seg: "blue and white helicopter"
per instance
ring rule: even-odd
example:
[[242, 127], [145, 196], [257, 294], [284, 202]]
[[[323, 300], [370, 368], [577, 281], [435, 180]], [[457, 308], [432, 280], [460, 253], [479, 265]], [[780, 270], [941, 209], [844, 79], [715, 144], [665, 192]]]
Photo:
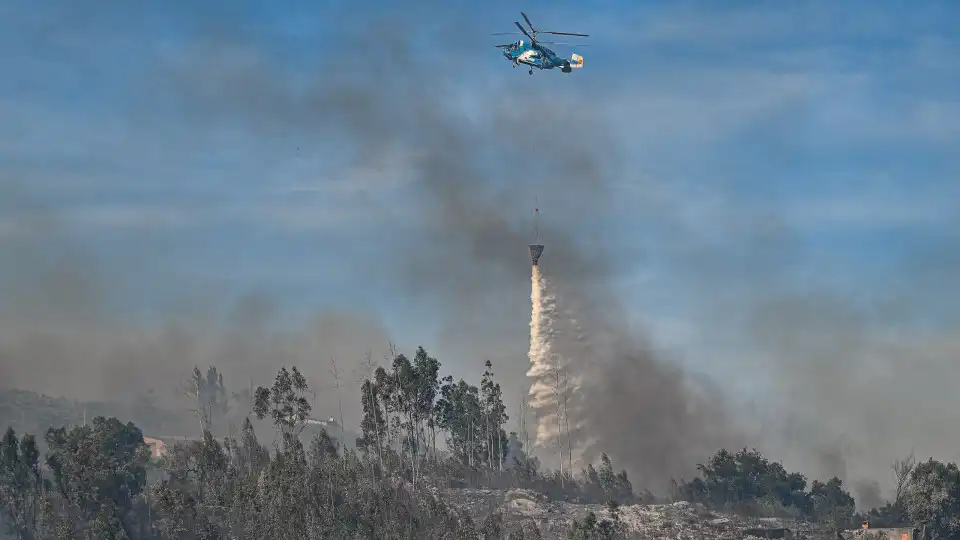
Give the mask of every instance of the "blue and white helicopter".
[[[553, 51], [541, 44], [543, 43], [567, 45], [563, 43], [538, 41], [537, 37], [539, 33], [555, 35], [590, 37], [586, 34], [563, 32], [541, 31], [536, 30], [525, 13], [520, 12], [530, 29], [529, 33], [518, 21], [514, 22], [523, 35], [527, 37], [529, 41], [519, 40], [515, 43], [495, 45], [495, 47], [502, 48], [504, 57], [512, 62], [515, 69], [520, 63], [529, 66], [529, 74], [533, 75], [533, 69], [548, 70], [559, 68], [564, 73], [571, 73], [573, 69], [583, 68], [583, 57], [574, 53], [569, 60], [559, 56]], [[493, 35], [505, 35], [516, 34], [516, 32], [493, 33]]]

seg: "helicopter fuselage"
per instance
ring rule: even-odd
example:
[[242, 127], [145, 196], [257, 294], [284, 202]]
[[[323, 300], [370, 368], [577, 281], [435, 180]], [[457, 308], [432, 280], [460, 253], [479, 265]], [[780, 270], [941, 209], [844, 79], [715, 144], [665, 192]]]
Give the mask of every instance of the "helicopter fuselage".
[[542, 70], [550, 70], [555, 68], [559, 68], [566, 73], [572, 71], [569, 60], [561, 58], [553, 51], [548, 48], [538, 44], [530, 44], [521, 42], [517, 42], [512, 47], [504, 49], [503, 53], [504, 57], [511, 61], [515, 66], [522, 64]]

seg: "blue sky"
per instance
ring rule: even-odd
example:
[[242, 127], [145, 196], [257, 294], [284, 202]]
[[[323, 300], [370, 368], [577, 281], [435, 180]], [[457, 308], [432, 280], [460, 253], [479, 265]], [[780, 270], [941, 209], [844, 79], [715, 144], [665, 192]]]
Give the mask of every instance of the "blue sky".
[[[290, 127], [252, 111], [241, 119], [215, 111], [218, 95], [243, 91], [244, 79], [212, 78], [194, 85], [190, 63], [221, 37], [232, 44], [228, 52], [213, 48], [211, 72], [264, 61], [284, 77], [275, 81], [290, 92], [323, 76], [349, 76], [334, 58], [354, 30], [388, 19], [391, 8], [418, 22], [395, 30], [431, 72], [431, 86], [390, 79], [391, 45], [380, 45], [378, 57], [348, 67], [377, 83], [432, 95], [466, 122], [482, 122], [491, 103], [509, 103], [536, 123], [539, 115], [587, 115], [601, 123], [618, 152], [616, 181], [607, 185], [602, 204], [577, 211], [579, 193], [553, 189], [547, 177], [528, 182], [488, 178], [489, 200], [503, 202], [522, 228], [529, 219], [529, 194], [538, 194], [545, 222], [571, 229], [602, 258], [616, 247], [611, 283], [629, 314], [686, 363], [714, 375], [729, 376], [755, 344], [746, 318], [773, 296], [823, 290], [875, 313], [877, 303], [909, 304], [898, 324], [939, 332], [955, 328], [957, 309], [945, 302], [956, 265], [960, 155], [960, 44], [956, 35], [960, 8], [955, 2], [891, 3], [861, 2], [664, 2], [532, 3], [523, 7], [541, 28], [591, 33], [584, 69], [569, 76], [554, 72], [528, 75], [500, 58], [489, 33], [510, 30], [521, 6], [509, 2], [413, 4], [352, 3], [270, 2], [110, 2], [96, 10], [61, 1], [37, 2], [0, 1], [0, 176], [0, 269], [14, 287], [32, 276], [24, 256], [54, 257], [66, 247], [83, 255], [112, 289], [108, 305], [129, 320], [164, 320], [181, 301], [227, 305], [248, 293], [271, 296], [283, 321], [296, 322], [319, 310], [345, 308], [376, 314], [400, 342], [434, 344], [454, 356], [433, 306], [364, 271], [390, 265], [397, 246], [413, 251], [428, 238], [404, 169], [403, 147], [371, 164], [362, 154], [301, 125]], [[500, 198], [513, 181], [523, 184], [524, 198]], [[580, 134], [574, 130], [553, 134], [571, 145]], [[531, 155], [530, 171], [551, 148]], [[51, 235], [36, 234], [50, 220], [55, 224]]]

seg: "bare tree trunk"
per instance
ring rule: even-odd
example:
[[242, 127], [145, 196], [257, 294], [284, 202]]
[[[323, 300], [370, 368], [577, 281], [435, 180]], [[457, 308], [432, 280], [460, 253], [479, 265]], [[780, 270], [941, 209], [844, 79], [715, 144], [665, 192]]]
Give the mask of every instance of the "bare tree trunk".
[[[340, 435], [340, 455], [344, 457], [346, 450], [345, 428], [344, 426], [342, 402], [342, 397], [340, 385], [340, 375], [335, 356], [331, 356], [331, 370], [335, 383], [335, 387], [338, 399], [339, 421], [341, 434]], [[341, 459], [340, 461], [344, 469], [346, 468], [346, 462]], [[331, 489], [331, 501], [332, 499], [332, 487]]]
[[204, 436], [205, 430], [204, 416], [203, 411], [203, 407], [201, 398], [201, 394], [199, 385], [196, 390], [197, 407], [197, 411], [201, 433], [201, 437]]
[[896, 482], [896, 493], [894, 502], [898, 507], [902, 505], [902, 499], [905, 488], [909, 483], [910, 475], [915, 465], [914, 453], [912, 451], [904, 460], [896, 460], [892, 466]]
[[363, 366], [365, 369], [367, 376], [366, 380], [370, 382], [369, 395], [369, 401], [373, 410], [373, 416], [375, 427], [377, 443], [377, 453], [380, 466], [382, 472], [384, 470], [383, 449], [381, 433], [379, 421], [380, 400], [376, 398], [373, 393], [374, 377], [374, 371], [372, 357], [372, 352], [368, 349], [365, 355], [365, 360]]
[[485, 423], [485, 443], [487, 456], [487, 468], [492, 470], [492, 451], [491, 436], [490, 417], [489, 412], [484, 416], [486, 416]]
[[562, 413], [560, 396], [559, 392], [560, 380], [559, 368], [554, 373], [555, 384], [554, 387], [554, 391], [557, 403], [557, 422], [558, 428], [557, 441], [559, 453], [559, 468], [561, 484], [561, 488], [564, 486], [563, 465], [562, 425]]
[[526, 402], [526, 395], [521, 395], [521, 398], [519, 402], [518, 427], [520, 433], [518, 434], [521, 438], [522, 448], [525, 455], [529, 453], [529, 435], [527, 431], [526, 422], [527, 411]]
[[[341, 435], [341, 446], [345, 447], [346, 442], [345, 435], [345, 429], [343, 416], [342, 399], [338, 385], [338, 401], [339, 415]], [[341, 452], [345, 452], [345, 448], [341, 448]]]
[[410, 436], [412, 446], [411, 451], [412, 484], [414, 489], [416, 489], [419, 460], [419, 444], [418, 427], [413, 412], [409, 412], [408, 416]]
[[503, 468], [502, 457], [503, 459], [502, 450], [502, 443], [500, 435], [501, 431], [499, 425], [496, 430], [496, 447], [498, 467], [498, 472], [503, 473]]
[[369, 390], [371, 406], [372, 406], [374, 419], [377, 443], [377, 452], [380, 466], [382, 471], [384, 466], [383, 457], [383, 449], [382, 436], [379, 421], [380, 404], [378, 399], [374, 396], [372, 388], [372, 382]]
[[567, 403], [569, 393], [568, 380], [569, 374], [564, 373], [563, 404], [563, 415], [567, 433], [568, 466], [568, 470], [572, 475], [572, 444]]

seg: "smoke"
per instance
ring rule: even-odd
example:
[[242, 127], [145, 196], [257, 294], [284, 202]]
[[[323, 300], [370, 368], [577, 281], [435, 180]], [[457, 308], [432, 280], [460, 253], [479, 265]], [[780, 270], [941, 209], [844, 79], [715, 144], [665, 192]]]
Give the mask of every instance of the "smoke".
[[626, 470], [639, 485], [660, 492], [668, 490], [671, 480], [690, 477], [696, 464], [721, 447], [732, 448], [745, 444], [744, 432], [731, 414], [723, 392], [709, 381], [693, 379], [676, 363], [650, 347], [638, 329], [627, 329], [619, 303], [592, 289], [591, 296], [584, 296], [585, 291], [572, 287], [550, 286], [550, 281], [539, 275], [539, 265], [534, 267], [533, 317], [531, 324], [531, 409], [538, 417], [537, 441], [543, 449], [560, 447], [579, 466], [596, 462], [604, 452]]
[[[185, 311], [160, 324], [129, 322], [105, 314], [96, 320], [56, 321], [33, 318], [28, 323], [8, 320], [0, 332], [0, 389], [27, 389], [55, 396], [129, 403], [148, 390], [153, 390], [157, 405], [186, 417], [192, 402], [181, 392], [193, 366], [216, 365], [224, 375], [228, 391], [239, 392], [251, 385], [269, 385], [280, 366], [298, 365], [318, 395], [313, 402], [314, 414], [321, 417], [333, 416], [339, 405], [333, 374], [334, 362], [343, 389], [344, 416], [351, 426], [359, 422], [361, 411], [352, 391], [360, 377], [359, 368], [367, 349], [378, 356], [389, 347], [390, 337], [382, 323], [368, 313], [320, 310], [301, 325], [280, 324], [268, 311], [262, 296], [248, 295], [219, 307], [227, 316], [189, 314]], [[72, 276], [67, 284], [50, 284], [55, 290], [74, 286]], [[195, 424], [184, 421], [189, 435]], [[80, 303], [73, 306], [82, 314], [84, 307]], [[37, 286], [47, 288], [46, 278]]]
[[883, 506], [887, 499], [883, 496], [880, 484], [877, 480], [866, 479], [855, 482], [852, 487], [852, 491], [858, 508], [862, 510], [867, 510]]
[[[690, 233], [667, 237], [666, 243], [683, 248], [689, 255], [673, 253], [677, 270], [702, 311], [698, 320], [729, 339], [714, 358], [735, 354], [735, 361], [721, 363], [717, 371], [731, 373], [727, 389], [748, 376], [752, 383], [748, 391], [760, 410], [739, 413], [753, 424], [746, 441], [792, 470], [800, 470], [812, 478], [839, 477], [870, 500], [873, 494], [861, 487], [876, 480], [884, 497], [891, 496], [891, 462], [911, 454], [955, 460], [960, 439], [936, 427], [956, 422], [956, 394], [951, 390], [959, 347], [952, 334], [957, 326], [956, 310], [935, 299], [958, 286], [956, 219], [944, 220], [943, 229], [911, 226], [890, 236], [917, 238], [917, 246], [883, 248], [883, 262], [866, 271], [885, 273], [882, 287], [858, 278], [861, 268], [835, 268], [818, 257], [817, 248], [788, 226], [774, 207], [768, 210], [768, 219], [738, 227], [735, 241], [710, 243]], [[722, 206], [708, 217], [720, 230], [728, 230], [730, 220], [743, 220], [741, 208]], [[837, 284], [837, 277], [850, 273], [854, 274]]]
[[187, 415], [192, 403], [181, 392], [194, 366], [216, 365], [224, 375], [229, 392], [239, 392], [253, 385], [269, 385], [281, 365], [298, 365], [319, 395], [313, 404], [315, 414], [326, 417], [339, 409], [331, 373], [334, 361], [345, 390], [344, 416], [353, 423], [360, 422], [360, 406], [349, 391], [360, 377], [357, 371], [367, 349], [380, 356], [392, 339], [382, 322], [371, 312], [318, 308], [300, 324], [285, 323], [279, 315], [276, 300], [259, 293], [220, 294], [185, 286], [173, 289], [178, 296], [151, 318], [140, 316], [136, 309], [131, 310], [131, 291], [149, 289], [158, 283], [142, 279], [137, 261], [161, 250], [162, 242], [141, 234], [137, 251], [126, 254], [130, 258], [107, 258], [96, 251], [97, 241], [72, 232], [65, 216], [42, 202], [38, 193], [2, 174], [0, 196], [6, 216], [15, 217], [20, 227], [0, 241], [0, 294], [5, 300], [0, 308], [0, 389], [22, 389], [77, 399], [111, 401], [126, 404], [152, 389], [157, 405], [185, 417], [185, 428], [192, 434], [196, 425]]
[[954, 360], [960, 352], [960, 343], [936, 330], [919, 331], [913, 318], [918, 312], [894, 327], [888, 315], [875, 316], [853, 299], [838, 303], [844, 296], [837, 294], [826, 297], [809, 294], [805, 299], [787, 297], [760, 311], [763, 321], [754, 323], [760, 357], [772, 359], [765, 371], [777, 396], [769, 404], [767, 430], [758, 434], [763, 444], [794, 466], [822, 477], [837, 476], [862, 490], [872, 480], [878, 480], [883, 493], [887, 496], [892, 485], [891, 463], [911, 453], [954, 461], [957, 457], [957, 438], [934, 427], [957, 421], [952, 381]]

